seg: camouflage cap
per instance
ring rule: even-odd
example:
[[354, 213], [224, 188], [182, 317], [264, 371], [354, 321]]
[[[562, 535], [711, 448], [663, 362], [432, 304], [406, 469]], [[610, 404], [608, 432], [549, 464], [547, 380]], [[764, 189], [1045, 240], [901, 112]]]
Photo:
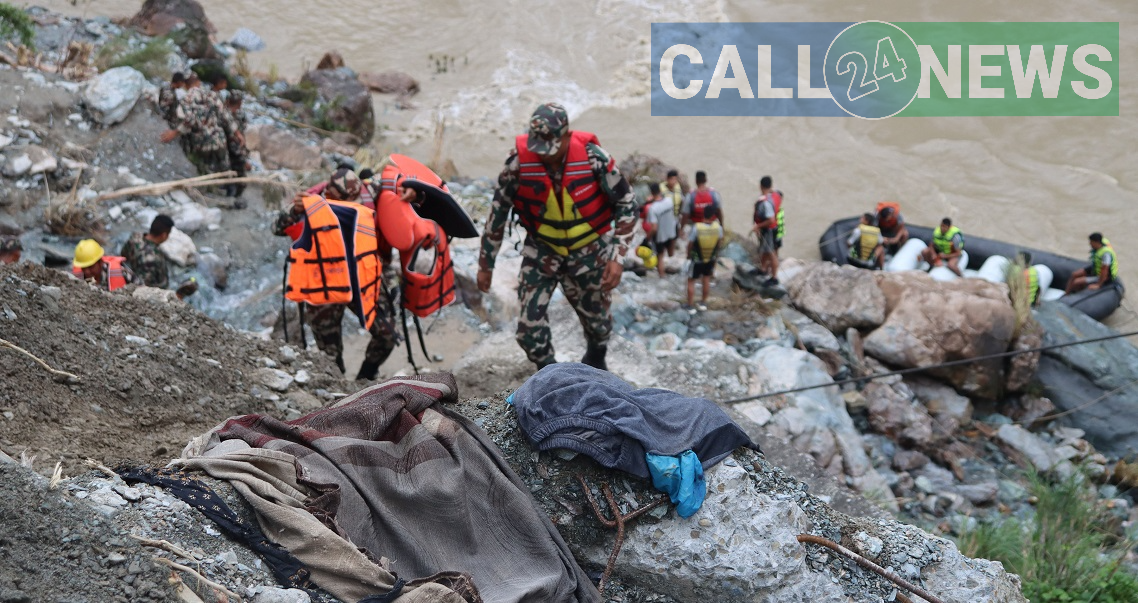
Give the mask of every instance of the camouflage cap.
[[24, 250], [21, 243], [18, 238], [0, 238], [0, 253], [10, 253]]
[[339, 167], [332, 175], [329, 181], [329, 187], [333, 188], [340, 194], [341, 200], [348, 201], [352, 201], [357, 200], [360, 194], [361, 186], [360, 180], [354, 171], [346, 167]]
[[567, 113], [564, 107], [556, 103], [546, 103], [537, 108], [531, 117], [527, 141], [527, 147], [531, 152], [541, 155], [555, 155], [560, 149], [561, 139], [569, 130], [569, 121]]

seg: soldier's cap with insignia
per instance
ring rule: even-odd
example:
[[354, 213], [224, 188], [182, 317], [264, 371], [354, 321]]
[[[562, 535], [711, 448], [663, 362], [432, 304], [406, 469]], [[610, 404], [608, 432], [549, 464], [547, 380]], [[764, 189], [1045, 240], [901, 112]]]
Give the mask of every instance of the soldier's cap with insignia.
[[359, 178], [351, 168], [345, 167], [339, 167], [332, 175], [329, 181], [329, 186], [335, 189], [341, 195], [341, 199], [347, 201], [355, 200], [360, 196], [361, 184]]
[[527, 143], [528, 150], [539, 155], [555, 155], [560, 149], [562, 137], [569, 131], [569, 121], [567, 113], [564, 107], [556, 103], [547, 103], [538, 107], [533, 114], [530, 121]]
[[0, 240], [0, 253], [11, 253], [24, 250], [21, 243], [17, 238], [4, 238]]

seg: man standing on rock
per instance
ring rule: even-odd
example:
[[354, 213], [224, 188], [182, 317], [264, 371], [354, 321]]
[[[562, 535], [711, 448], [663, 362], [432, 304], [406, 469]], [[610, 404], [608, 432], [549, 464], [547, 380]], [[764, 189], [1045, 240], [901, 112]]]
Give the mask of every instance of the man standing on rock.
[[609, 154], [602, 149], [594, 133], [570, 131], [567, 112], [560, 104], [548, 103], [537, 108], [531, 118], [528, 134], [518, 136], [503, 169], [482, 240], [478, 286], [483, 293], [490, 290], [493, 267], [512, 210], [526, 231], [518, 293], [521, 304], [517, 340], [531, 362], [540, 369], [556, 362], [548, 318], [548, 305], [558, 284], [578, 315], [585, 333], [588, 348], [581, 362], [600, 369], [607, 369], [605, 358], [611, 330], [611, 292], [620, 282], [624, 267], [619, 259], [625, 256], [631, 244], [637, 220], [635, 195]]
[[[314, 305], [306, 304], [308, 316], [308, 321], [319, 349], [334, 359], [341, 372], [346, 372], [343, 357], [342, 319], [347, 306], [343, 304]], [[379, 368], [398, 344], [394, 326], [381, 310], [373, 322], [370, 331], [371, 338], [365, 352], [365, 356], [357, 375], [356, 380], [374, 380], [378, 374]], [[337, 168], [322, 191], [323, 198], [332, 201], [359, 202], [361, 183], [354, 171], [344, 166]], [[304, 198], [312, 193], [299, 193], [294, 197], [291, 209], [281, 212], [273, 226], [273, 233], [278, 236], [299, 237], [300, 224], [305, 218]], [[390, 265], [390, 255], [382, 260]]]
[[768, 279], [762, 284], [767, 287], [779, 286], [777, 275], [779, 264], [778, 250], [782, 243], [783, 229], [782, 193], [773, 188], [773, 179], [769, 176], [763, 176], [760, 181], [760, 190], [761, 196], [755, 203], [754, 218], [754, 230], [759, 242], [759, 258], [760, 268], [768, 275]]
[[22, 245], [18, 238], [0, 238], [0, 265], [16, 263], [20, 261], [23, 249]]
[[181, 138], [187, 157], [203, 175], [226, 171], [229, 166], [226, 133], [222, 123], [224, 109], [214, 94], [201, 88], [200, 78], [194, 73], [187, 77], [188, 89], [182, 100], [177, 103], [173, 128], [163, 133], [159, 139], [164, 143], [168, 143], [177, 138]]

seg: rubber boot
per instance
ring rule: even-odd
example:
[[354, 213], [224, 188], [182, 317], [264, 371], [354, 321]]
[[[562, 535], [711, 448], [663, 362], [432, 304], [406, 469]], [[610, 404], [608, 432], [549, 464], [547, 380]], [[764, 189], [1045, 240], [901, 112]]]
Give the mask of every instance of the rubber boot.
[[602, 370], [608, 370], [606, 365], [605, 358], [607, 351], [607, 344], [598, 344], [590, 341], [587, 345], [587, 350], [581, 361], [584, 364]]
[[365, 360], [361, 366], [356, 377], [356, 381], [370, 381], [375, 379], [378, 374], [379, 367], [379, 363], [371, 362]]
[[342, 374], [346, 373], [346, 370], [343, 359], [342, 354], [336, 356], [335, 361], [336, 364]]

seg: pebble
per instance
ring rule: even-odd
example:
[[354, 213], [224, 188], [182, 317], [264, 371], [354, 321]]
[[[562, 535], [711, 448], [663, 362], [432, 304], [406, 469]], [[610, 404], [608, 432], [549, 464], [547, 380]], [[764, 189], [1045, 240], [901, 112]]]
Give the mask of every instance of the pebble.
[[311, 381], [311, 375], [307, 370], [301, 369], [295, 375], [294, 379], [297, 384], [304, 385]]
[[141, 346], [149, 346], [150, 344], [149, 340], [142, 337], [132, 335], [128, 335], [124, 337], [126, 342], [134, 345]]

